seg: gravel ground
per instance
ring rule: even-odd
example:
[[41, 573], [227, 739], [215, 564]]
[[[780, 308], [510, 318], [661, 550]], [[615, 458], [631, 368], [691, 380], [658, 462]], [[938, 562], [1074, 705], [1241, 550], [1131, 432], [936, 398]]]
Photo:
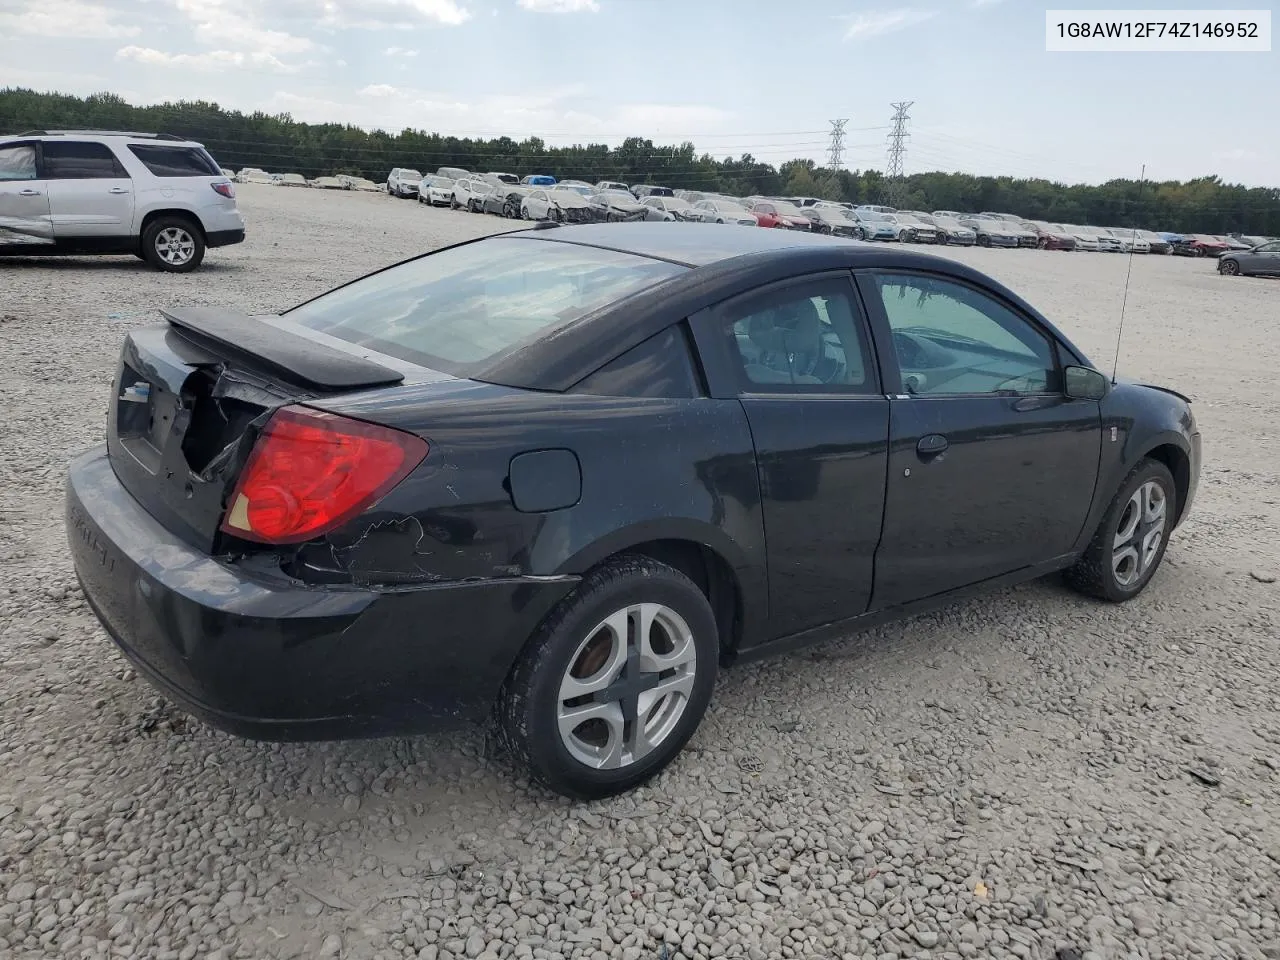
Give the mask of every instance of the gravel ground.
[[[63, 543], [61, 483], [68, 458], [100, 440], [119, 340], [165, 305], [204, 303], [272, 311], [404, 255], [511, 224], [372, 196], [242, 187], [250, 241], [211, 254], [203, 271], [188, 277], [160, 276], [133, 259], [0, 263], [0, 609], [0, 957], [264, 958], [764, 957], [1280, 958], [1280, 654], [1280, 546], [1278, 284], [1216, 277], [1210, 263], [1155, 256], [1134, 261], [1121, 369], [1181, 388], [1195, 398], [1207, 457], [1199, 500], [1148, 592], [1124, 608], [1097, 605], [1044, 581], [724, 675], [706, 721], [683, 757], [649, 787], [613, 801], [576, 806], [530, 789], [475, 734], [335, 744], [259, 745], [217, 733], [169, 708], [117, 655], [81, 599]], [[949, 252], [1021, 290], [1099, 359], [1111, 355], [1127, 258], [1107, 255], [975, 250]]]

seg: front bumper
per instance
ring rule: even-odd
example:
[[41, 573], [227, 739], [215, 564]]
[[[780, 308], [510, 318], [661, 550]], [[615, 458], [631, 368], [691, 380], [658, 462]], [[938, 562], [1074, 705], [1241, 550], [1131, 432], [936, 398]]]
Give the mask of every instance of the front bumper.
[[201, 553], [161, 525], [119, 484], [103, 448], [74, 460], [66, 484], [66, 526], [72, 559], [87, 601], [119, 648], [158, 689], [217, 728], [258, 739], [322, 739], [422, 732], [483, 718], [527, 637], [555, 603], [573, 588], [573, 579], [535, 580], [529, 578], [439, 583], [385, 589], [310, 585]]

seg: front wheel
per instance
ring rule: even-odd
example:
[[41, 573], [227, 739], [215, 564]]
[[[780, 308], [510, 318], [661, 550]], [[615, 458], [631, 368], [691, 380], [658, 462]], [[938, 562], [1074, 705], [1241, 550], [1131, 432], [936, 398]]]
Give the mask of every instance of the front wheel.
[[1233, 260], [1221, 260], [1219, 266], [1219, 273], [1226, 276], [1238, 276], [1240, 273], [1240, 267], [1238, 262]]
[[867, 238], [867, 233], [865, 229], [859, 226], [854, 229], [854, 238], [860, 241], [865, 241]]
[[143, 258], [154, 267], [164, 272], [185, 273], [195, 270], [201, 264], [205, 251], [205, 243], [201, 231], [187, 218], [175, 216], [161, 216], [150, 222], [141, 237], [141, 251]]
[[717, 669], [719, 645], [716, 622], [706, 596], [681, 572], [646, 556], [620, 556], [589, 573], [574, 593], [557, 607], [536, 632], [505, 683], [496, 708], [500, 738], [511, 754], [538, 782], [568, 797], [590, 799], [621, 793], [649, 780], [673, 760], [696, 729], [709, 703]]
[[1145, 458], [1129, 474], [1103, 517], [1096, 533], [1080, 560], [1066, 572], [1067, 582], [1078, 591], [1111, 602], [1122, 602], [1133, 598], [1146, 587], [1161, 563], [1177, 513], [1177, 490], [1171, 473], [1164, 463]]
[[991, 242], [989, 237], [983, 236], [979, 236], [976, 241], [979, 246], [987, 247], [991, 247]]

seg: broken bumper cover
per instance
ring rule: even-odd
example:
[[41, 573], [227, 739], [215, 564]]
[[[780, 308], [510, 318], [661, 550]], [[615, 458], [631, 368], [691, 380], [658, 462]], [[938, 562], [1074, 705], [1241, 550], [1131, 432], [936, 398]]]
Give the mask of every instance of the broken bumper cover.
[[523, 578], [421, 585], [383, 589], [308, 585], [284, 577], [265, 579], [197, 550], [163, 527], [121, 486], [101, 448], [72, 462], [66, 485], [66, 525], [71, 554], [86, 600], [121, 650], [160, 691], [212, 725], [239, 735], [260, 739], [329, 739], [424, 732], [484, 718], [524, 642], [553, 605], [573, 588], [573, 578], [538, 580]]

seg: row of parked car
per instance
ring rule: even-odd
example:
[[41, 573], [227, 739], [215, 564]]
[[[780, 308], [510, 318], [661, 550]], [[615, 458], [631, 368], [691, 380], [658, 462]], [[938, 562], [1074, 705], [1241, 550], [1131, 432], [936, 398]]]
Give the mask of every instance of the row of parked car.
[[234, 172], [223, 168], [222, 173], [237, 183], [256, 183], [276, 186], [376, 192], [385, 189], [385, 184], [377, 184], [365, 178], [348, 175], [322, 176], [309, 180], [299, 173], [270, 173], [259, 168], [250, 167]]

